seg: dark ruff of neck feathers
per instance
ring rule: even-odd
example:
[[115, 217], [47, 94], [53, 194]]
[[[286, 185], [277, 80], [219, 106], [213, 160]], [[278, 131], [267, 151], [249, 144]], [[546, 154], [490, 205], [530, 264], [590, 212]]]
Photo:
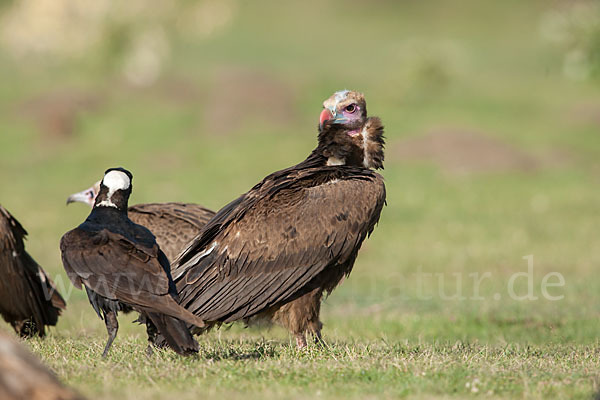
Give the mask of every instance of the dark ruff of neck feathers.
[[[384, 151], [384, 146], [385, 142], [383, 134], [384, 128], [379, 117], [369, 117], [364, 124], [346, 125], [330, 123], [326, 123], [320, 130], [318, 138], [318, 145], [306, 162], [313, 157], [321, 156], [321, 160], [326, 160], [333, 156], [339, 160], [345, 160], [344, 165], [377, 169], [383, 169]], [[362, 133], [353, 137], [349, 137], [348, 132], [354, 130]]]

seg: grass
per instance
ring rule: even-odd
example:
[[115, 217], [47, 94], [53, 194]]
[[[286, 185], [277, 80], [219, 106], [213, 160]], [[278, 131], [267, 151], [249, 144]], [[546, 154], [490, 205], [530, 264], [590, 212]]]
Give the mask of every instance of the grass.
[[[161, 392], [184, 399], [203, 397], [253, 398], [311, 397], [342, 398], [457, 397], [481, 395], [492, 398], [516, 397], [543, 398], [589, 398], [589, 392], [595, 389], [594, 372], [598, 364], [598, 345], [545, 344], [541, 345], [490, 345], [478, 343], [437, 341], [425, 343], [406, 341], [392, 343], [384, 339], [370, 341], [358, 340], [333, 341], [324, 348], [313, 347], [298, 351], [290, 343], [237, 333], [201, 342], [200, 358], [183, 360], [170, 352], [158, 351], [151, 359], [145, 356], [143, 338], [128, 338], [120, 343], [106, 360], [98, 359], [99, 345], [88, 346], [77, 340], [53, 337], [43, 343], [36, 341], [30, 345], [56, 372], [75, 385], [83, 385], [98, 398], [118, 398], [122, 397], [159, 398]], [[65, 344], [77, 354], [67, 358], [63, 356]]]
[[[543, 2], [470, 2], [460, 11], [452, 1], [429, 2], [361, 2], [241, 3], [230, 26], [204, 40], [176, 39], [162, 79], [152, 88], [131, 88], [115, 71], [92, 67], [89, 60], [52, 64], [16, 62], [0, 51], [0, 166], [0, 200], [30, 232], [27, 249], [57, 281], [68, 300], [68, 309], [46, 340], [31, 340], [25, 344], [56, 372], [61, 380], [93, 399], [228, 398], [504, 398], [592, 398], [599, 389], [600, 280], [596, 276], [600, 258], [597, 234], [600, 213], [598, 116], [600, 107], [597, 82], [571, 82], [561, 72], [563, 53], [540, 37], [538, 24], [545, 12], [556, 6]], [[347, 87], [365, 91], [370, 114], [379, 115], [386, 125], [387, 146], [385, 170], [388, 204], [372, 237], [365, 242], [352, 275], [323, 303], [325, 347], [298, 351], [287, 333], [276, 327], [266, 330], [235, 325], [200, 337], [200, 356], [186, 360], [161, 350], [146, 358], [144, 329], [130, 322], [134, 316], [120, 316], [120, 333], [107, 360], [99, 358], [107, 335], [83, 293], [70, 287], [61, 266], [58, 243], [62, 234], [81, 222], [90, 210], [81, 205], [63, 206], [67, 195], [93, 184], [107, 167], [123, 165], [135, 174], [132, 202], [192, 201], [217, 209], [269, 173], [300, 161], [314, 147], [320, 103], [335, 90]], [[437, 158], [404, 159], [397, 149], [431, 132], [473, 131], [534, 161], [534, 168], [479, 169], [478, 160], [494, 156], [494, 147], [483, 154], [461, 153], [467, 169], [459, 174]], [[52, 135], [34, 117], [37, 112], [26, 106], [31, 99], [61, 91], [81, 91], [101, 97], [100, 107], [77, 113], [72, 134]], [[230, 128], [217, 135], [211, 131], [211, 110], [227, 109], [220, 122]], [[248, 78], [257, 74], [271, 91], [264, 95]], [[544, 279], [560, 284], [551, 273], [561, 273], [565, 284], [542, 289]], [[261, 107], [232, 101], [252, 93]], [[234, 70], [235, 86], [220, 78], [223, 71]], [[193, 92], [188, 98], [180, 94], [183, 86], [169, 86], [175, 79]], [[526, 256], [534, 256], [531, 276], [514, 276], [528, 271]], [[231, 102], [218, 103], [219, 92], [230, 93]], [[523, 300], [531, 285], [533, 300]], [[283, 102], [291, 111], [280, 117]]]

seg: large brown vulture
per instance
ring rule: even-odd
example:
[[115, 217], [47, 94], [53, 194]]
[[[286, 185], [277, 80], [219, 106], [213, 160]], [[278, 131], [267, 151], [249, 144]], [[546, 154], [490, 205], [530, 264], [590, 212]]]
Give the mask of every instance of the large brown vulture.
[[53, 282], [38, 263], [29, 255], [24, 246], [24, 239], [27, 233], [20, 223], [4, 208], [0, 204], [0, 313], [5, 320], [10, 323], [16, 332], [23, 337], [38, 335], [41, 337], [45, 336], [45, 326], [55, 326], [62, 309], [66, 309], [66, 303], [56, 289]]
[[[200, 318], [214, 324], [271, 316], [295, 333], [299, 347], [306, 345], [304, 332], [311, 332], [319, 337], [321, 325], [319, 317], [321, 296], [330, 293], [351, 271], [363, 240], [373, 231], [385, 202], [385, 188], [382, 176], [372, 171], [383, 167], [383, 127], [378, 117], [367, 117], [366, 103], [363, 94], [351, 91], [339, 91], [326, 100], [321, 114], [317, 147], [303, 162], [267, 176], [249, 191], [223, 208], [213, 217], [172, 266], [181, 304]], [[291, 301], [302, 299], [295, 312], [290, 311]]]
[[82, 396], [61, 384], [51, 371], [46, 368], [40, 361], [24, 348], [5, 334], [0, 332], [0, 400], [83, 400]]
[[121, 168], [113, 168], [106, 171], [92, 212], [83, 223], [63, 236], [60, 245], [64, 267], [70, 279], [77, 288], [84, 286], [91, 304], [99, 317], [105, 321], [109, 337], [102, 357], [107, 355], [118, 329], [117, 315], [119, 311], [127, 312], [134, 310], [140, 313], [148, 328], [149, 340], [156, 331], [165, 337], [170, 347], [179, 354], [186, 355], [198, 351], [198, 346], [188, 330], [184, 322], [203, 328], [204, 322], [179, 305], [175, 286], [171, 278], [169, 261], [156, 243], [154, 235], [146, 228], [131, 221], [127, 216], [127, 203], [132, 189], [130, 172]]

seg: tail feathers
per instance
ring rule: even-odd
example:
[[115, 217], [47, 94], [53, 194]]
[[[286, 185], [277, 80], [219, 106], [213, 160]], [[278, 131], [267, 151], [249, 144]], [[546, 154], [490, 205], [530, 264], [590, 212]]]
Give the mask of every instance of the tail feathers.
[[158, 313], [148, 313], [148, 316], [157, 328], [158, 332], [163, 336], [170, 347], [177, 353], [181, 355], [190, 355], [198, 352], [198, 344], [192, 336], [186, 325], [183, 321], [167, 315]]
[[201, 328], [206, 326], [206, 322], [189, 311], [179, 304], [176, 297], [171, 294], [155, 297], [156, 302], [144, 305], [146, 310], [151, 309], [171, 316], [179, 320], [185, 321], [187, 323]]

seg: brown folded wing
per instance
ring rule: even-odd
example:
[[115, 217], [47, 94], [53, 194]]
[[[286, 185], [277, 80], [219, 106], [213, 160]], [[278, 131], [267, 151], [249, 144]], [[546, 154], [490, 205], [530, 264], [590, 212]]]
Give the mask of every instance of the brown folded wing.
[[168, 268], [168, 261], [155, 244], [151, 249], [134, 243], [123, 236], [105, 229], [93, 233], [77, 228], [66, 233], [61, 240], [61, 249], [63, 262], [66, 272], [75, 286], [79, 287], [83, 284], [90, 289], [107, 298], [120, 301], [147, 310], [161, 312], [198, 326], [203, 326], [203, 322], [177, 304], [170, 292], [168, 276], [162, 263]]
[[311, 176], [280, 180], [279, 184], [264, 182], [220, 211], [176, 263], [174, 274], [182, 305], [205, 320], [228, 322], [251, 316], [273, 305], [289, 300], [303, 290], [321, 284], [314, 281], [325, 268], [351, 267], [360, 245], [376, 224], [385, 200], [385, 189], [381, 175], [365, 171], [357, 176]]
[[170, 202], [172, 203], [154, 203], [140, 204], [129, 207], [128, 212], [128, 217], [135, 223], [146, 227], [153, 233], [160, 248], [165, 254], [170, 261], [176, 258], [180, 252], [192, 239], [196, 237], [204, 225], [214, 216], [214, 212], [196, 204]]

